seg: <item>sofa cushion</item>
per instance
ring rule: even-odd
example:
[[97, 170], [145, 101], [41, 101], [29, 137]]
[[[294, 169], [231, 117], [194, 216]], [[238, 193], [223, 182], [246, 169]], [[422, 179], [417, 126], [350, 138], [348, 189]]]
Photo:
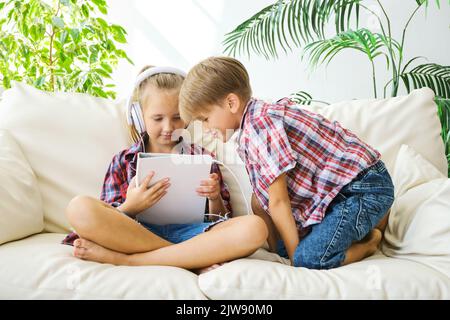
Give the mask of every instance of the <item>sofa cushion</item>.
[[398, 199], [394, 203], [386, 230], [382, 250], [387, 256], [398, 258], [413, 260], [427, 265], [443, 272], [450, 278], [450, 179], [436, 179], [411, 189]]
[[281, 263], [264, 261], [247, 258], [234, 261], [199, 276], [199, 285], [204, 294], [211, 299], [230, 299], [234, 300], [257, 299], [450, 299], [450, 282], [447, 276], [434, 269], [420, 263], [403, 259], [391, 259], [379, 253], [363, 261], [338, 268], [329, 270], [313, 270], [302, 268], [297, 268]]
[[198, 287], [196, 274], [183, 269], [172, 267], [150, 266], [137, 267], [115, 266], [108, 264], [102, 264], [80, 260], [72, 255], [72, 247], [59, 244], [65, 234], [48, 233], [33, 236], [23, 240], [17, 241], [0, 246], [0, 295], [0, 299], [158, 299], [206, 299]]
[[126, 148], [129, 144], [124, 111], [122, 105], [105, 99], [97, 98], [85, 94], [71, 93], [53, 93], [43, 92], [25, 84], [17, 83], [12, 88], [4, 92], [0, 104], [0, 129], [7, 129], [15, 139], [26, 156], [37, 178], [38, 185], [42, 195], [45, 224], [45, 230], [51, 232], [68, 232], [70, 227], [63, 211], [72, 197], [79, 194], [88, 195], [99, 198], [105, 174], [113, 155]]
[[420, 155], [408, 146], [402, 146], [399, 153], [393, 181], [401, 188], [392, 208], [382, 247], [383, 252], [390, 257], [408, 259], [420, 262], [443, 272], [450, 278], [450, 180], [443, 175]]
[[42, 231], [44, 226], [43, 219], [43, 210], [41, 197], [36, 177], [27, 160], [19, 146], [7, 130], [0, 130], [0, 216], [0, 245], [7, 242], [23, 238]]
[[392, 178], [395, 188], [395, 197], [397, 198], [401, 196], [410, 189], [432, 180], [445, 178], [447, 177], [415, 150], [411, 147], [407, 145], [402, 145], [399, 150], [396, 160], [395, 167], [392, 173]]

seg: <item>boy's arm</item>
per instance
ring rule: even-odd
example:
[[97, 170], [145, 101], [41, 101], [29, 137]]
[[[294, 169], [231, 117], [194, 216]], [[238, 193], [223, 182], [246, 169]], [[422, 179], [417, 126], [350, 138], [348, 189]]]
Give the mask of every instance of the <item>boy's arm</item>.
[[291, 262], [293, 263], [294, 253], [299, 243], [299, 237], [295, 221], [293, 217], [290, 200], [287, 189], [286, 178], [286, 174], [282, 174], [269, 186], [269, 210], [274, 224], [278, 231], [280, 236], [284, 243]]

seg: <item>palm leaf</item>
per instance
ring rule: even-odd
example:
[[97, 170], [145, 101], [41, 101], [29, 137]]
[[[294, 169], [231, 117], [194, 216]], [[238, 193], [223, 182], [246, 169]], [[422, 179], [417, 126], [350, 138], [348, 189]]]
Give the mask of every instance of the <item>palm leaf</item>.
[[289, 99], [298, 104], [303, 105], [309, 105], [313, 102], [319, 103], [322, 104], [329, 105], [329, 103], [324, 101], [313, 99], [311, 95], [308, 93], [304, 91], [299, 91], [294, 93], [289, 96]]
[[299, 91], [297, 92], [292, 94], [289, 98], [293, 101], [298, 104], [306, 105], [310, 105], [312, 100], [312, 96], [308, 93], [304, 91]]
[[[324, 63], [328, 64], [337, 54], [346, 49], [353, 49], [362, 52], [372, 61], [378, 56], [382, 55], [385, 56], [388, 62], [388, 56], [384, 51], [388, 45], [388, 40], [383, 34], [373, 33], [367, 29], [360, 29], [355, 31], [351, 30], [346, 32], [341, 33], [330, 39], [326, 39], [313, 42], [307, 45], [304, 49], [304, 56], [307, 55], [311, 66], [314, 67]], [[393, 47], [399, 49], [399, 44], [392, 38]]]
[[428, 63], [417, 66], [410, 71], [405, 73], [400, 74], [402, 79], [408, 92], [412, 90], [424, 87], [428, 87], [432, 89], [438, 97], [450, 99], [450, 66], [443, 66], [436, 64], [432, 63]]
[[450, 100], [448, 99], [436, 98], [435, 101], [437, 105], [438, 109], [438, 114], [441, 122], [442, 128], [441, 135], [444, 142], [446, 155], [448, 162], [448, 175], [450, 178]]
[[[428, 0], [416, 0], [416, 2], [419, 6], [425, 4], [426, 7], [428, 7], [430, 3], [430, 1]], [[440, 0], [435, 0], [435, 2], [438, 8], [440, 8]], [[450, 0], [448, 0], [449, 5], [450, 4]]]
[[299, 47], [314, 40], [326, 38], [324, 29], [334, 14], [336, 31], [341, 32], [350, 27], [351, 20], [355, 19], [357, 26], [359, 17], [359, 4], [361, 0], [280, 0], [275, 3], [266, 7], [225, 35], [225, 39], [223, 43], [225, 53], [234, 56], [246, 54], [248, 58], [252, 52], [263, 56], [267, 59], [279, 57], [279, 46], [286, 53], [294, 47]]

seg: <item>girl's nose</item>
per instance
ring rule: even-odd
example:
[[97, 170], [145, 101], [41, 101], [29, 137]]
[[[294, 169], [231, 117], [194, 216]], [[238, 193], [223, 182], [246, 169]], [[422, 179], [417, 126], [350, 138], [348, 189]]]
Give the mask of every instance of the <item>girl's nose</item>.
[[164, 131], [168, 132], [172, 132], [174, 129], [174, 123], [170, 120], [166, 120], [168, 121], [165, 121], [163, 128]]

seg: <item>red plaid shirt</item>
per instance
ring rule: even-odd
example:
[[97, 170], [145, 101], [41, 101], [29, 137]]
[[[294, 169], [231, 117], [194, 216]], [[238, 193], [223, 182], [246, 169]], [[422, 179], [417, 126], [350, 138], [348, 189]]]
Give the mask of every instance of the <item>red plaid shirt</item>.
[[[129, 148], [122, 151], [114, 156], [109, 167], [104, 179], [103, 188], [99, 199], [115, 207], [120, 206], [125, 200], [129, 183], [136, 173], [137, 158], [138, 152], [144, 152], [143, 144], [139, 141]], [[223, 200], [226, 211], [223, 215], [224, 217], [227, 212], [229, 217], [232, 217], [232, 210], [229, 190], [226, 184], [224, 183], [220, 169], [218, 165], [214, 163], [211, 167], [211, 173], [216, 173], [219, 177], [219, 181], [221, 189], [221, 196]], [[181, 154], [208, 154], [215, 158], [214, 155], [198, 145], [186, 143], [182, 141], [174, 148]], [[75, 232], [71, 232], [62, 242], [64, 244], [73, 245], [74, 240], [80, 237]], [[149, 138], [147, 132], [142, 135], [143, 143], [147, 144]], [[208, 213], [209, 207], [207, 204], [205, 213]]]
[[336, 121], [332, 122], [320, 115], [301, 108], [286, 97], [273, 105], [260, 100], [251, 99], [247, 105], [241, 123], [241, 130], [238, 140], [239, 144], [238, 152], [245, 165], [250, 178], [254, 193], [268, 215], [269, 203], [268, 188], [278, 176], [286, 172], [288, 191], [294, 218], [300, 233], [305, 232], [308, 226], [321, 222], [328, 206], [341, 189], [358, 175], [361, 171], [377, 162], [380, 158], [380, 153], [359, 139], [355, 134], [344, 128]]

